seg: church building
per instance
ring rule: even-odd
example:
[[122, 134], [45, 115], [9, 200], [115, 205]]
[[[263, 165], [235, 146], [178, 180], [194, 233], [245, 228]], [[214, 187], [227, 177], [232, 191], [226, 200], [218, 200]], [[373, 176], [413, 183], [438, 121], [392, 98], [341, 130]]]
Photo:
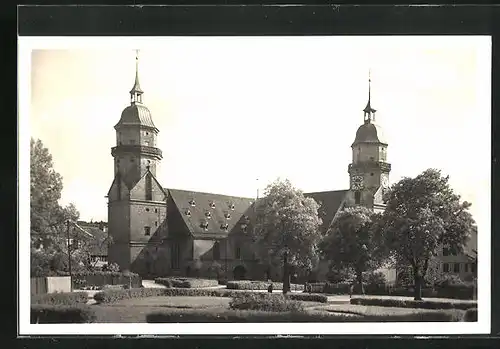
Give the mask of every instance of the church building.
[[[145, 276], [179, 275], [190, 276], [199, 273], [205, 274], [215, 266], [224, 271], [229, 279], [253, 278], [258, 280], [270, 271], [256, 259], [251, 247], [251, 241], [247, 234], [252, 224], [255, 199], [167, 188], [163, 187], [156, 175], [157, 164], [162, 160], [162, 152], [157, 146], [158, 129], [155, 125], [150, 111], [143, 102], [143, 91], [139, 83], [138, 62], [136, 57], [136, 72], [134, 85], [130, 91], [130, 105], [124, 109], [116, 126], [116, 145], [110, 150], [114, 160], [114, 178], [108, 193], [108, 230], [113, 242], [108, 249], [108, 260], [118, 264], [122, 270], [129, 270]], [[352, 144], [352, 161], [347, 168], [350, 180], [350, 188], [343, 190], [305, 193], [305, 196], [314, 198], [320, 205], [319, 214], [323, 221], [321, 229], [325, 232], [339, 211], [349, 206], [362, 205], [377, 211], [383, 211], [384, 205], [382, 198], [383, 191], [388, 187], [391, 166], [387, 161], [388, 144], [375, 120], [376, 111], [372, 106], [369, 86], [368, 102], [363, 111], [363, 123], [359, 126]]]

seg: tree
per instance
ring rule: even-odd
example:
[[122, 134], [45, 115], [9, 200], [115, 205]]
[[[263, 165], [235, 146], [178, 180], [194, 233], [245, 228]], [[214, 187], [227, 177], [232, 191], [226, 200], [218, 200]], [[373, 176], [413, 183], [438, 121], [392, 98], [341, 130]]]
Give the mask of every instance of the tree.
[[318, 245], [322, 237], [319, 228], [321, 224], [321, 220], [318, 215], [319, 205], [311, 198], [306, 198], [301, 191], [293, 187], [290, 181], [279, 179], [267, 186], [264, 197], [256, 203], [256, 219], [253, 239], [256, 247], [256, 252], [260, 259], [270, 265], [281, 265], [283, 261], [284, 294], [289, 290], [289, 266], [307, 270], [311, 270], [318, 261]]
[[380, 248], [381, 241], [380, 236], [377, 235], [379, 231], [373, 228], [378, 215], [371, 210], [361, 206], [357, 206], [348, 208], [339, 213], [338, 217], [334, 220], [320, 246], [322, 257], [330, 262], [333, 268], [342, 269], [347, 268], [353, 270], [356, 276], [357, 286], [357, 291], [364, 294], [363, 281], [363, 273], [367, 271], [371, 271], [381, 266], [384, 259], [383, 249]]
[[[32, 272], [42, 274], [51, 270], [55, 271], [64, 264], [62, 255], [66, 255], [66, 261], [68, 251], [67, 247], [66, 220], [77, 221], [79, 214], [75, 206], [71, 204], [66, 207], [62, 207], [58, 204], [63, 189], [62, 178], [53, 168], [52, 156], [40, 140], [36, 140], [32, 138], [30, 142], [30, 190], [31, 256]], [[80, 264], [76, 260], [74, 266]]]
[[422, 300], [421, 291], [429, 265], [440, 249], [444, 246], [457, 253], [463, 252], [464, 247], [468, 240], [474, 225], [474, 221], [468, 210], [471, 204], [465, 201], [461, 202], [460, 196], [454, 193], [448, 184], [449, 176], [443, 177], [439, 170], [429, 169], [414, 178], [404, 178], [393, 186], [384, 196], [387, 204], [381, 220], [380, 228], [384, 233], [386, 246], [398, 264], [411, 266], [415, 287], [415, 300]]

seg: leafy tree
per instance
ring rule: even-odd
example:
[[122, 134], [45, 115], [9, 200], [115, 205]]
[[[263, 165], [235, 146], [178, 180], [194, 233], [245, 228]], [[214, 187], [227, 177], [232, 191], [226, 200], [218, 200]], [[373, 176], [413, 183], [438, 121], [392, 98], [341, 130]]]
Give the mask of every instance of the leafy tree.
[[[67, 267], [68, 251], [67, 247], [66, 220], [77, 221], [79, 214], [75, 206], [71, 204], [66, 207], [61, 207], [58, 202], [61, 196], [62, 186], [62, 177], [54, 170], [52, 157], [41, 141], [32, 138], [30, 142], [30, 190], [31, 256], [32, 274], [41, 275]], [[76, 268], [80, 264], [79, 255], [75, 254], [73, 264]]]
[[461, 203], [460, 196], [454, 193], [448, 184], [449, 177], [442, 176], [440, 170], [428, 169], [415, 178], [404, 178], [393, 186], [385, 195], [387, 205], [381, 220], [380, 228], [384, 233], [386, 246], [398, 264], [411, 266], [415, 287], [415, 300], [422, 300], [421, 291], [430, 262], [443, 245], [460, 254], [468, 240], [474, 225], [474, 221], [468, 210], [471, 204], [465, 201]]
[[380, 248], [381, 238], [377, 235], [378, 230], [373, 227], [378, 215], [371, 210], [361, 206], [357, 206], [348, 208], [339, 213], [338, 217], [334, 220], [321, 244], [321, 253], [323, 258], [330, 261], [332, 266], [339, 269], [348, 268], [352, 269], [355, 273], [357, 285], [357, 292], [364, 293], [363, 284], [363, 273], [367, 271], [371, 271], [381, 266], [384, 259], [383, 249]]
[[307, 270], [311, 270], [318, 261], [318, 245], [322, 237], [320, 230], [321, 220], [318, 216], [319, 205], [311, 198], [306, 198], [301, 191], [293, 187], [290, 181], [279, 179], [267, 186], [264, 197], [256, 203], [256, 215], [255, 228], [253, 232], [256, 249], [256, 253], [261, 260], [271, 265], [283, 265], [284, 290], [285, 294], [289, 289], [290, 278], [289, 273], [289, 266]]

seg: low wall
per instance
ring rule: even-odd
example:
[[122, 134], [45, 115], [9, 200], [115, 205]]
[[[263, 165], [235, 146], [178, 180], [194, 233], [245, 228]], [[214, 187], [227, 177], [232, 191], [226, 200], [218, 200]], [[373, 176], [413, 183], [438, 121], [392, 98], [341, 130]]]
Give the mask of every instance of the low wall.
[[39, 277], [31, 278], [31, 295], [42, 294], [60, 292], [71, 292], [71, 284], [69, 276], [64, 276], [60, 277]]

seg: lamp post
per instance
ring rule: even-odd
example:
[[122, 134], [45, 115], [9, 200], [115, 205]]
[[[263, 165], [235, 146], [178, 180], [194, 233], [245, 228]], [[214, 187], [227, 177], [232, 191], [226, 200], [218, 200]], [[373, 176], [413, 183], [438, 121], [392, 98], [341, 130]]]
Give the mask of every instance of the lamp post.
[[68, 268], [70, 280], [70, 291], [71, 293], [73, 289], [72, 278], [71, 259], [71, 252], [70, 233], [70, 220], [67, 220], [66, 225], [67, 223], [67, 239], [68, 259]]

